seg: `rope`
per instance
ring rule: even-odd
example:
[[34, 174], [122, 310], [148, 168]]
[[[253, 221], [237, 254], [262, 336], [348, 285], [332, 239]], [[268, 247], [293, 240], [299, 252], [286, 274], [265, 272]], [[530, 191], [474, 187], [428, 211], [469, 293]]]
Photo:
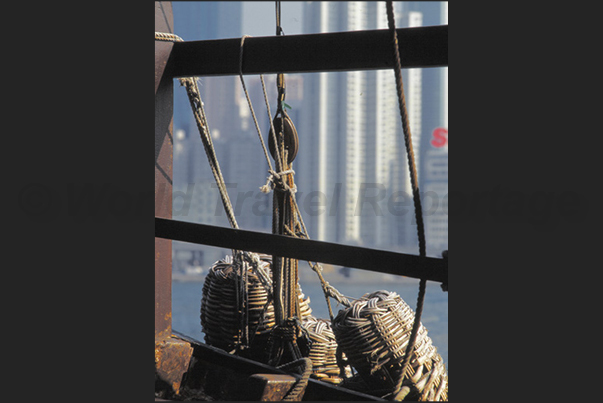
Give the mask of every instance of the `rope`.
[[[243, 69], [242, 71], [243, 59], [244, 43], [246, 38], [252, 37], [248, 35], [244, 35], [241, 39], [239, 61], [239, 75], [246, 98], [248, 103], [260, 142], [262, 146], [263, 151], [270, 170], [274, 170], [273, 169], [261, 132], [253, 107], [243, 76]], [[260, 75], [260, 79], [261, 81], [268, 112], [269, 120], [274, 133], [274, 129], [272, 123], [269, 103], [268, 103], [265, 85], [263, 75]]]
[[[271, 181], [279, 191], [273, 193], [273, 219], [272, 232], [276, 234], [284, 234], [287, 227], [292, 228], [297, 227], [298, 223], [295, 195], [295, 187], [291, 162], [287, 157], [287, 151], [285, 147], [284, 136], [285, 126], [283, 120], [282, 103], [284, 99], [284, 74], [277, 74], [278, 98], [277, 116], [280, 114], [282, 135], [278, 137], [273, 123], [271, 123], [271, 131], [274, 144], [276, 170], [269, 169], [270, 176], [266, 185], [261, 188], [263, 192], [268, 192]], [[297, 297], [298, 273], [298, 260], [289, 258], [275, 257], [273, 263], [273, 286], [276, 297], [274, 306], [276, 322], [279, 326], [284, 325], [289, 322], [291, 318], [300, 318], [300, 312], [299, 301]], [[284, 34], [281, 25], [281, 3], [276, 1], [276, 35]], [[293, 357], [297, 359], [297, 348], [295, 340], [284, 343], [292, 350]]]
[[420, 251], [420, 255], [424, 257], [426, 255], [425, 250], [425, 242], [424, 227], [417, 175], [413, 146], [411, 139], [412, 138], [406, 106], [401, 70], [401, 64], [399, 52], [397, 35], [394, 18], [392, 1], [386, 1], [389, 29], [392, 35], [392, 41], [394, 46], [395, 68], [394, 67], [399, 106], [404, 135], [405, 144], [408, 156], [408, 163], [415, 210]]
[[263, 269], [258, 253], [243, 251], [241, 253], [241, 258], [246, 260], [253, 266], [258, 277], [261, 283], [269, 295], [273, 294], [272, 293], [272, 286], [271, 282], [270, 275], [267, 271]]
[[[276, 153], [275, 164], [276, 162], [278, 173], [273, 168], [268, 153], [248, 91], [245, 82], [243, 75], [243, 56], [245, 39], [251, 37], [245, 34], [241, 39], [239, 59], [239, 76], [251, 113], [265, 158], [269, 168], [269, 175], [266, 184], [259, 188], [264, 193], [268, 193], [273, 189], [277, 188], [293, 195], [297, 190], [297, 186], [289, 187], [282, 176], [295, 173], [292, 169], [282, 170], [283, 164], [280, 153]], [[333, 315], [329, 297], [335, 298], [338, 302], [348, 306], [350, 305], [348, 299], [326, 281], [321, 274], [322, 268], [319, 263], [308, 262], [311, 268], [318, 276], [321, 283], [327, 304], [331, 320], [333, 319]], [[271, 128], [274, 144], [278, 144], [267, 94], [263, 75], [260, 75], [264, 98]], [[294, 212], [301, 225], [305, 234], [300, 234], [302, 238], [309, 239], [307, 230], [297, 203], [295, 197], [291, 197]], [[284, 34], [280, 25], [280, 2], [277, 2], [276, 8], [277, 18], [277, 35]], [[282, 106], [280, 99], [283, 95], [279, 86], [279, 102], [278, 111]], [[279, 220], [274, 218], [278, 216], [278, 205], [274, 212], [273, 223]], [[289, 232], [293, 237], [298, 235], [289, 230]], [[277, 228], [273, 228], [274, 233]], [[281, 289], [284, 284], [280, 284]], [[284, 127], [282, 123], [280, 127]]]
[[[268, 153], [254, 110], [243, 76], [243, 71], [242, 67], [243, 63], [244, 40], [252, 36], [244, 35], [241, 40], [239, 59], [239, 75], [242, 85], [251, 113], [262, 148], [266, 160], [269, 168], [269, 173], [274, 170], [271, 162]], [[270, 107], [263, 75], [260, 75], [260, 79], [262, 86], [264, 98], [266, 106], [272, 134], [276, 145], [276, 133], [271, 116]], [[280, 172], [282, 166], [282, 162], [279, 155], [275, 163], [277, 164], [277, 168]], [[263, 193], [269, 193], [268, 183], [260, 188]]]
[[270, 169], [269, 171], [270, 175], [267, 180], [266, 184], [259, 189], [264, 193], [269, 193], [271, 189], [276, 189], [290, 193], [292, 195], [297, 192], [297, 188], [294, 184], [291, 188], [284, 180], [283, 176], [290, 174], [295, 174], [295, 172], [292, 168], [278, 173]]
[[304, 392], [311, 374], [312, 374], [312, 361], [308, 358], [304, 357], [283, 365], [276, 368], [284, 370], [298, 366], [302, 366], [302, 373], [301, 377], [297, 382], [293, 388], [286, 394], [282, 401], [297, 401], [301, 400], [301, 394]]
[[[179, 78], [180, 84], [185, 87], [193, 113], [208, 160], [222, 199], [223, 204], [226, 211], [229, 222], [233, 228], [238, 228], [232, 205], [227, 192], [225, 182], [216, 156], [211, 137], [209, 133], [207, 119], [197, 82], [194, 77]], [[175, 42], [179, 42], [183, 41], [181, 37], [171, 33], [155, 32], [155, 40]]]
[[[416, 168], [414, 160], [414, 152], [411, 139], [411, 135], [404, 93], [401, 70], [401, 64], [393, 8], [393, 2], [388, 0], [386, 3], [386, 7], [389, 29], [392, 36], [395, 64], [394, 68], [399, 106], [404, 135], [405, 144], [407, 152], [410, 177], [413, 194], [413, 198], [418, 235], [420, 256], [425, 258], [426, 254], [424, 227], [418, 184]], [[426, 286], [426, 280], [421, 278], [419, 286], [419, 292], [413, 325], [409, 341], [405, 352], [405, 356], [400, 377], [394, 389], [393, 395], [395, 400], [402, 397], [402, 384], [409, 367], [411, 353], [414, 347], [422, 313]]]
[[[272, 294], [277, 324], [281, 323], [286, 317], [300, 316], [299, 302], [296, 294], [298, 261], [290, 259], [276, 258], [273, 263], [273, 275]], [[284, 158], [278, 152], [275, 161], [278, 172], [275, 171], [272, 165], [246, 85], [243, 75], [243, 56], [245, 39], [251, 36], [245, 35], [241, 38], [239, 58], [239, 76], [254, 123], [270, 173], [267, 182], [259, 189], [264, 193], [269, 193], [271, 188], [276, 188], [290, 194], [289, 201], [295, 202], [294, 194], [297, 190], [294, 184], [288, 185], [287, 180], [292, 181], [288, 175], [294, 175], [293, 169], [283, 169]], [[282, 233], [287, 221], [291, 219], [291, 215], [285, 220], [279, 212], [279, 205], [276, 201], [276, 194], [273, 206], [273, 233]], [[259, 75], [261, 82], [273, 139], [276, 145], [276, 132], [272, 118], [263, 75]], [[288, 347], [296, 351], [291, 351], [293, 357], [297, 357], [299, 353], [295, 343], [288, 342]], [[279, 360], [283, 352], [280, 347], [276, 352], [270, 354], [271, 358]], [[287, 301], [283, 300], [283, 293], [289, 297]]]
[[[304, 357], [298, 345], [297, 340], [301, 330], [303, 329], [296, 317], [290, 317], [289, 319], [285, 320], [280, 324], [277, 321], [269, 336], [267, 349], [268, 357], [268, 364], [273, 366], [279, 364], [283, 358], [291, 360], [296, 360]], [[288, 351], [288, 356], [282, 357]]]
[[[334, 317], [330, 302], [329, 297], [333, 298], [343, 305], [347, 306], [351, 305], [348, 299], [336, 289], [326, 281], [322, 275], [322, 266], [320, 263], [308, 261], [310, 267], [317, 275], [321, 283], [321, 284], [327, 305], [331, 321], [332, 321]], [[306, 239], [310, 239], [300, 210], [295, 198], [292, 198], [294, 203], [293, 204], [297, 214], [299, 221], [298, 221], [303, 230], [299, 237]]]
[[[286, 223], [282, 223], [283, 229], [293, 236], [306, 238], [308, 233], [301, 212], [294, 196], [297, 190], [295, 184], [289, 186], [286, 175], [295, 174], [293, 169], [283, 169], [285, 159], [277, 151], [275, 161], [277, 169], [273, 168], [259, 125], [243, 76], [243, 64], [244, 44], [249, 35], [245, 35], [241, 38], [239, 58], [239, 76], [261, 145], [268, 167], [269, 175], [266, 184], [259, 188], [264, 193], [268, 193], [273, 189], [288, 193], [292, 208], [293, 220], [303, 228], [303, 233], [294, 233]], [[331, 321], [334, 317], [329, 297], [335, 298], [339, 302], [349, 307], [350, 301], [325, 280], [321, 274], [322, 268], [319, 263], [308, 262], [312, 270], [316, 273], [320, 280]], [[283, 307], [285, 302], [280, 298], [286, 283], [293, 287], [292, 282], [296, 276], [289, 275], [284, 278], [277, 273], [280, 270], [275, 270], [274, 283], [271, 288], [272, 294], [275, 299], [275, 306]], [[264, 98], [270, 124], [272, 139], [274, 144], [278, 144], [263, 75], [260, 75]], [[281, 111], [284, 91], [284, 77], [279, 76], [277, 82], [279, 93], [278, 111]], [[279, 210], [278, 203], [273, 203], [273, 233], [278, 232]], [[276, 3], [277, 24], [277, 35], [284, 34], [280, 25], [280, 1]], [[284, 259], [276, 259], [274, 263], [275, 269], [282, 266]], [[298, 303], [297, 298], [295, 302], [289, 300], [289, 305]], [[283, 116], [281, 112], [281, 127], [284, 127], [282, 120]], [[297, 275], [297, 266], [295, 271]]]
[[171, 33], [155, 32], [155, 40], [161, 41], [174, 42], [178, 42], [183, 41], [182, 38], [176, 35]]
[[284, 35], [284, 32], [280, 24], [281, 22], [281, 1], [276, 1], [275, 7], [276, 15], [276, 35]]
[[[185, 86], [201, 138], [213, 175], [219, 190], [223, 205], [225, 209], [231, 227], [237, 229], [239, 228], [234, 214], [234, 210], [226, 189], [226, 185], [219, 165], [211, 137], [209, 133], [206, 115], [203, 106], [197, 83], [194, 78], [179, 78], [181, 85]], [[233, 252], [233, 256], [237, 253]]]
[[[377, 393], [384, 398], [400, 400], [415, 400], [424, 394], [431, 401], [439, 387], [448, 380], [441, 358], [427, 333], [427, 329], [420, 325], [415, 346], [411, 353], [411, 366], [408, 370], [408, 378], [404, 379], [403, 387], [395, 393], [394, 387], [401, 376], [402, 364], [406, 357], [405, 353], [415, 321], [415, 315], [409, 305], [405, 303], [399, 295], [393, 292], [381, 290], [363, 295], [360, 299], [356, 300], [351, 307], [341, 311], [333, 322], [332, 329], [337, 338], [338, 345], [346, 355], [349, 364], [357, 370], [373, 394]], [[447, 389], [442, 389], [441, 393], [447, 394]]]
[[[185, 87], [212, 173], [216, 182], [225, 211], [230, 224], [235, 229], [239, 228], [220, 167], [209, 131], [209, 126], [197, 82], [194, 77], [179, 78], [181, 85]], [[242, 269], [242, 282], [236, 289], [236, 298], [238, 307], [246, 306], [241, 314], [241, 329], [245, 343], [241, 347], [248, 347], [250, 342], [249, 325], [248, 321], [249, 315], [249, 305], [248, 297], [249, 291], [248, 268], [250, 264], [271, 297], [272, 293], [272, 286], [267, 274], [262, 268], [259, 256], [254, 253], [233, 250], [233, 258]], [[155, 32], [155, 40], [176, 42], [183, 41], [179, 36], [169, 33]], [[242, 60], [243, 46], [245, 37], [243, 37], [241, 43], [240, 74], [244, 89], [245, 85], [242, 75]], [[262, 141], [263, 146], [269, 165], [272, 170], [265, 146]], [[259, 126], [252, 108], [252, 112], [259, 134]], [[251, 108], [248, 92], [245, 88], [246, 95]], [[265, 93], [265, 86], [262, 77], [262, 83]]]

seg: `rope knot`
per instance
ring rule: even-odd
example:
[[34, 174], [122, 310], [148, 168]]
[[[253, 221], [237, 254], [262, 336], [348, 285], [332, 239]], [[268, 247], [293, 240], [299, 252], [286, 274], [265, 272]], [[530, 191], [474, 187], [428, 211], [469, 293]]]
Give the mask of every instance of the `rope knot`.
[[260, 187], [260, 190], [264, 193], [269, 193], [273, 189], [289, 192], [293, 194], [297, 192], [297, 186], [293, 184], [293, 187], [288, 186], [284, 179], [285, 176], [290, 174], [294, 175], [295, 171], [293, 169], [289, 169], [278, 173], [273, 170], [268, 170], [271, 176], [268, 176], [266, 184]]
[[250, 264], [254, 273], [257, 275], [262, 285], [270, 297], [272, 295], [273, 289], [271, 279], [269, 274], [266, 269], [269, 265], [262, 262], [262, 261], [257, 253], [250, 252], [246, 251], [239, 251], [237, 255], [239, 261], [242, 262], [243, 260]]

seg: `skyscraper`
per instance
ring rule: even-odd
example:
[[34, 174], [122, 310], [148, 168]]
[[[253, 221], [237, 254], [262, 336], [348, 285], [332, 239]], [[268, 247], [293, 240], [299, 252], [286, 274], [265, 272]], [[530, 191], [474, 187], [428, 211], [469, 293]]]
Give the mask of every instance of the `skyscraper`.
[[[448, 67], [426, 69], [425, 75], [428, 79], [424, 85], [423, 91], [426, 102], [426, 112], [423, 117], [424, 137], [421, 145], [422, 149], [422, 162], [420, 168], [420, 185], [425, 205], [424, 214], [427, 254], [431, 256], [440, 256], [442, 251], [448, 249], [448, 123]], [[435, 7], [431, 3], [413, 2], [414, 5], [428, 11], [433, 25], [438, 24], [448, 24], [448, 2], [439, 3], [439, 7], [429, 10], [428, 7]]]
[[[388, 205], [389, 198], [400, 192], [410, 193], [409, 179], [400, 119], [394, 74], [392, 70], [340, 72], [304, 75], [304, 100], [300, 127], [300, 154], [298, 168], [301, 188], [316, 192], [317, 196], [324, 198], [326, 208], [309, 218], [309, 228], [311, 236], [321, 240], [332, 241], [376, 247], [398, 247], [416, 240], [416, 227], [412, 228], [413, 212], [404, 214], [392, 213]], [[304, 9], [304, 33], [311, 33], [379, 29], [388, 28], [384, 2], [306, 2]], [[406, 69], [403, 73], [408, 111], [415, 150], [419, 150], [422, 122], [422, 69]], [[396, 3], [396, 19], [398, 27], [419, 26], [422, 21], [422, 13], [404, 9]]]

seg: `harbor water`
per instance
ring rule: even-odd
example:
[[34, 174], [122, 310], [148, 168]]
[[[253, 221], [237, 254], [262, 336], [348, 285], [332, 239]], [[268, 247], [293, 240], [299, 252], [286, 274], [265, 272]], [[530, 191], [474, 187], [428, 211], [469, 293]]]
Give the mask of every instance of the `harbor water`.
[[[203, 279], [199, 278], [195, 281], [172, 281], [172, 326], [174, 330], [200, 341], [204, 341], [199, 318]], [[432, 339], [448, 370], [448, 293], [442, 291], [439, 284], [427, 282], [425, 301], [421, 321], [428, 331], [428, 335]], [[396, 292], [415, 311], [418, 293], [418, 280], [405, 279], [401, 280], [392, 276], [380, 276], [372, 281], [347, 281], [341, 282], [329, 281], [338, 290], [347, 297], [357, 298], [368, 292], [380, 290], [386, 290]], [[303, 293], [310, 298], [310, 305], [313, 315], [318, 318], [329, 318], [328, 310], [322, 289], [318, 281], [300, 281]], [[337, 302], [331, 299], [331, 304], [334, 316], [338, 311]]]

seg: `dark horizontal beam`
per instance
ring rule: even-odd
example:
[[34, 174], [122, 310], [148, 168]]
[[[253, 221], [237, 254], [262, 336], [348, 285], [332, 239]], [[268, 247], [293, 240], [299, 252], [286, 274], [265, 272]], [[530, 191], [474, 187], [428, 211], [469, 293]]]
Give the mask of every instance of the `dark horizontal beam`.
[[419, 278], [447, 284], [448, 280], [447, 260], [366, 248], [265, 233], [185, 222], [155, 217], [155, 237], [187, 242], [267, 254], [308, 261], [320, 262], [361, 269], [374, 272], [401, 275], [414, 278]]
[[[287, 374], [283, 370], [269, 365], [232, 354], [218, 348], [204, 344], [190, 336], [174, 331], [174, 336], [189, 343], [193, 349], [193, 355], [196, 359], [188, 371], [189, 379], [201, 376], [205, 371], [222, 373], [220, 375], [238, 377], [237, 384], [242, 384], [250, 376], [254, 374]], [[384, 399], [349, 389], [336, 386], [329, 383], [310, 378], [304, 396], [311, 401], [386, 401]], [[223, 378], [223, 382], [231, 381]], [[220, 370], [227, 368], [226, 372]]]
[[[330, 33], [246, 38], [244, 45], [243, 66], [243, 74], [322, 72], [385, 69], [393, 68], [394, 59], [391, 36], [388, 30], [367, 30]], [[241, 38], [229, 39], [179, 42], [174, 43], [170, 63], [171, 73], [173, 77], [227, 75], [238, 75]], [[429, 67], [448, 66], [448, 25], [397, 29], [402, 68]]]

